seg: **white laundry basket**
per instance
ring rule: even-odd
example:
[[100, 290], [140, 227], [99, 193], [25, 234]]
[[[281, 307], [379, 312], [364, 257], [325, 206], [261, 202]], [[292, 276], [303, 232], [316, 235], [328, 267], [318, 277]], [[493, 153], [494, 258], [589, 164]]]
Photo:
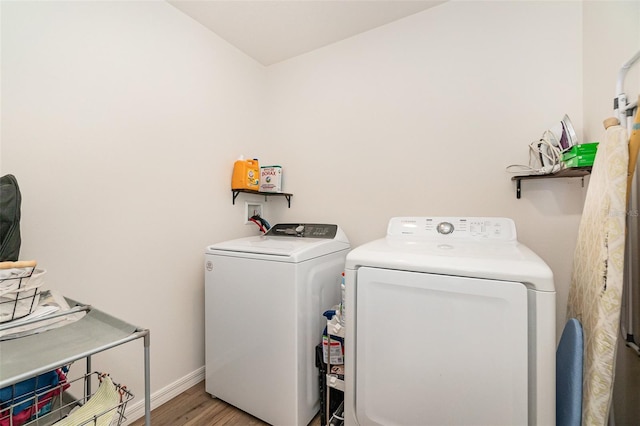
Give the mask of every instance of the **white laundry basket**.
[[36, 261], [24, 261], [20, 262], [0, 262], [0, 324], [28, 316], [38, 305], [40, 293], [40, 288], [44, 283], [44, 276], [47, 270], [36, 269]]

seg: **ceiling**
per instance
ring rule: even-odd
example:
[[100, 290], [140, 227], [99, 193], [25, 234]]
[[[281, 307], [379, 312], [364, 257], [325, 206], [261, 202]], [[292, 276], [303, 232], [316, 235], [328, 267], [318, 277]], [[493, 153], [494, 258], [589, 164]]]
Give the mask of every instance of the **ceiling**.
[[174, 0], [168, 2], [212, 31], [222, 38], [265, 66], [271, 65], [383, 25], [440, 4], [445, 1], [410, 0], [260, 0]]

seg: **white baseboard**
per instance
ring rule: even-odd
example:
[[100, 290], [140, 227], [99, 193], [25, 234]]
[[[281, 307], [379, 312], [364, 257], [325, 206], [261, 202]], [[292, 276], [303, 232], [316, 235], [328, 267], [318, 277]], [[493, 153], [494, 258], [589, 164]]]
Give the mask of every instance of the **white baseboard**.
[[[151, 410], [167, 402], [205, 379], [205, 367], [203, 366], [163, 388], [155, 392], [151, 396]], [[138, 419], [145, 416], [144, 397], [141, 400], [127, 407], [125, 415], [127, 419], [124, 423], [125, 426], [132, 423]]]

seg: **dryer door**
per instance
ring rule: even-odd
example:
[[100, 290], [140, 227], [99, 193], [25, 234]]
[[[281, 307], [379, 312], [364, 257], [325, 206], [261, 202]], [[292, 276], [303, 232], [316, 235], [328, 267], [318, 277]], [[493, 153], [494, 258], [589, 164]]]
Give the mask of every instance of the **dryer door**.
[[526, 425], [528, 420], [528, 386], [527, 289], [520, 283], [361, 267], [357, 272], [356, 305], [356, 320], [355, 411], [359, 424], [404, 425]]

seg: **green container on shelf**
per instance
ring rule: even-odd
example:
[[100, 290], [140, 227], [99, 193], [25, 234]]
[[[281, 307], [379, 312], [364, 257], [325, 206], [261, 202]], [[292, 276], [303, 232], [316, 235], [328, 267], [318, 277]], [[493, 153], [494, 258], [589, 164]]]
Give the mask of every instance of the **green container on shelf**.
[[597, 150], [598, 142], [593, 143], [573, 145], [569, 150], [563, 153], [562, 160], [566, 168], [585, 167], [589, 167], [593, 165]]

